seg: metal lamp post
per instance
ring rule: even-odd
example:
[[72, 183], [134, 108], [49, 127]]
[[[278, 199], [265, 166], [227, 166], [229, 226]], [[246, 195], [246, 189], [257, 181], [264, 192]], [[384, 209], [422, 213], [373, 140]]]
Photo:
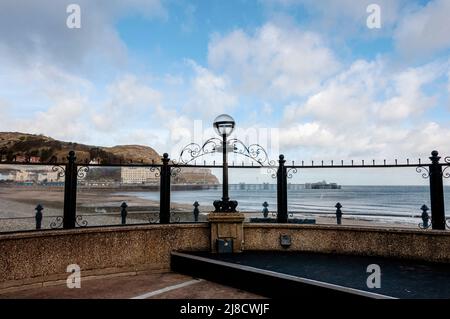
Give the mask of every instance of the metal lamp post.
[[193, 142], [185, 146], [180, 153], [179, 162], [186, 165], [200, 157], [210, 154], [222, 152], [223, 160], [223, 195], [221, 200], [215, 200], [213, 204], [215, 208], [215, 212], [236, 212], [236, 207], [238, 206], [238, 202], [234, 200], [230, 200], [228, 190], [228, 168], [227, 153], [232, 152], [241, 156], [245, 156], [255, 162], [262, 167], [265, 165], [273, 166], [275, 163], [269, 160], [268, 154], [264, 148], [257, 144], [246, 145], [237, 138], [228, 139], [235, 127], [235, 121], [230, 115], [222, 114], [214, 119], [213, 126], [216, 132], [221, 138], [211, 137], [201, 145]]
[[233, 131], [235, 126], [235, 122], [233, 118], [226, 114], [222, 114], [217, 117], [214, 121], [213, 126], [217, 134], [222, 137], [222, 142], [221, 147], [223, 159], [223, 191], [222, 200], [216, 200], [213, 204], [215, 208], [215, 212], [235, 212], [237, 207], [238, 203], [237, 201], [230, 201], [229, 197], [228, 188], [228, 166], [227, 157], [228, 147], [227, 138]]

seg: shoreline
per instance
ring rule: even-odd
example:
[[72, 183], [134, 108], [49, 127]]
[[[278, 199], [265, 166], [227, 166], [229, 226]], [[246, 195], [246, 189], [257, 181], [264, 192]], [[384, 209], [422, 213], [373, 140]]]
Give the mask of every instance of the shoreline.
[[[77, 210], [79, 214], [90, 218], [89, 225], [111, 225], [120, 224], [120, 205], [125, 201], [128, 206], [128, 213], [127, 222], [132, 223], [136, 221], [149, 221], [159, 219], [159, 201], [143, 198], [137, 195], [119, 193], [115, 190], [92, 190], [86, 191], [82, 189], [77, 194]], [[14, 220], [23, 220], [29, 229], [34, 227], [35, 208], [37, 204], [43, 205], [44, 211], [43, 229], [48, 218], [62, 216], [64, 194], [63, 189], [44, 189], [17, 187], [0, 187], [0, 231], [14, 227], [2, 225], [9, 220], [9, 224], [14, 224]], [[343, 214], [342, 219], [342, 225], [397, 227], [417, 228], [422, 219], [406, 216], [390, 216], [376, 215], [372, 216], [349, 214]], [[175, 221], [193, 221], [193, 204], [172, 202], [171, 211]], [[310, 219], [315, 219], [317, 224], [336, 224], [336, 217], [331, 213], [296, 212], [289, 218]], [[200, 221], [206, 221], [206, 214], [213, 210], [213, 206], [200, 206]], [[247, 219], [254, 217], [262, 217], [262, 213], [258, 211], [243, 212]], [[272, 212], [268, 212], [270, 217]], [[27, 227], [24, 225], [19, 228]]]

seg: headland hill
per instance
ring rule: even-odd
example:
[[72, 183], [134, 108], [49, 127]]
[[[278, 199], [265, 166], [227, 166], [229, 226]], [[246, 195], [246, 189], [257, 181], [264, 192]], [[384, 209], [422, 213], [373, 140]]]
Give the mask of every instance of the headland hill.
[[[51, 164], [47, 166], [26, 166], [26, 170], [22, 165], [0, 165], [0, 172], [4, 180], [33, 183], [44, 182], [48, 184], [62, 181], [50, 172], [52, 163], [67, 163], [67, 156], [70, 151], [75, 151], [78, 164], [99, 164], [102, 166], [95, 166], [90, 169], [86, 177], [85, 182], [97, 182], [104, 186], [109, 186], [119, 183], [129, 185], [134, 184], [149, 185], [158, 184], [157, 173], [138, 168], [139, 164], [161, 164], [162, 155], [155, 151], [152, 147], [140, 145], [120, 145], [108, 147], [61, 141], [47, 136], [15, 132], [0, 132], [0, 162], [34, 163]], [[172, 180], [172, 184], [188, 184], [219, 185], [218, 178], [207, 168], [184, 168]], [[136, 166], [130, 168], [122, 167], [108, 167], [107, 164], [135, 164]]]

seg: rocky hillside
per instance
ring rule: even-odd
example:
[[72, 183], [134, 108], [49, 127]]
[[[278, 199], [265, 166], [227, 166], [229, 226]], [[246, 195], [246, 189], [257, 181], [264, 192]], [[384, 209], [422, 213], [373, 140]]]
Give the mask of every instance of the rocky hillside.
[[76, 143], [59, 141], [47, 136], [27, 134], [23, 133], [0, 132], [0, 152], [5, 159], [12, 160], [16, 157], [39, 157], [40, 161], [45, 163], [54, 161], [65, 162], [68, 151], [75, 150], [77, 157], [77, 162], [82, 163], [95, 159], [104, 164], [117, 164], [122, 162], [145, 163], [160, 162], [160, 156], [155, 150], [150, 147], [137, 145], [125, 145], [110, 147], [101, 147]]
[[[76, 153], [78, 163], [87, 163], [94, 160], [102, 164], [141, 163], [161, 163], [161, 155], [156, 152], [153, 148], [140, 145], [123, 145], [111, 147], [105, 147], [81, 144], [77, 143], [60, 141], [43, 135], [37, 135], [14, 132], [0, 132], [0, 160], [5, 160], [10, 161], [33, 157], [43, 163], [60, 162], [66, 162], [66, 158], [69, 151], [74, 150]], [[218, 184], [216, 176], [212, 174], [210, 170], [200, 168], [191, 170], [182, 173], [177, 179], [177, 183], [197, 183]]]

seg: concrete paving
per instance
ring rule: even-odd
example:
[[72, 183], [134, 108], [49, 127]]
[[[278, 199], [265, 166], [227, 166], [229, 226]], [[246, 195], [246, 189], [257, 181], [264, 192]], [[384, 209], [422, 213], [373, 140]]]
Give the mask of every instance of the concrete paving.
[[259, 299], [263, 297], [251, 293], [233, 288], [183, 275], [176, 273], [169, 272], [165, 273], [146, 274], [130, 276], [122, 276], [84, 280], [81, 281], [81, 288], [68, 289], [66, 284], [59, 284], [50, 286], [7, 292], [0, 295], [0, 299], [128, 299], [132, 298], [139, 299], [219, 299], [223, 298], [228, 299]]

